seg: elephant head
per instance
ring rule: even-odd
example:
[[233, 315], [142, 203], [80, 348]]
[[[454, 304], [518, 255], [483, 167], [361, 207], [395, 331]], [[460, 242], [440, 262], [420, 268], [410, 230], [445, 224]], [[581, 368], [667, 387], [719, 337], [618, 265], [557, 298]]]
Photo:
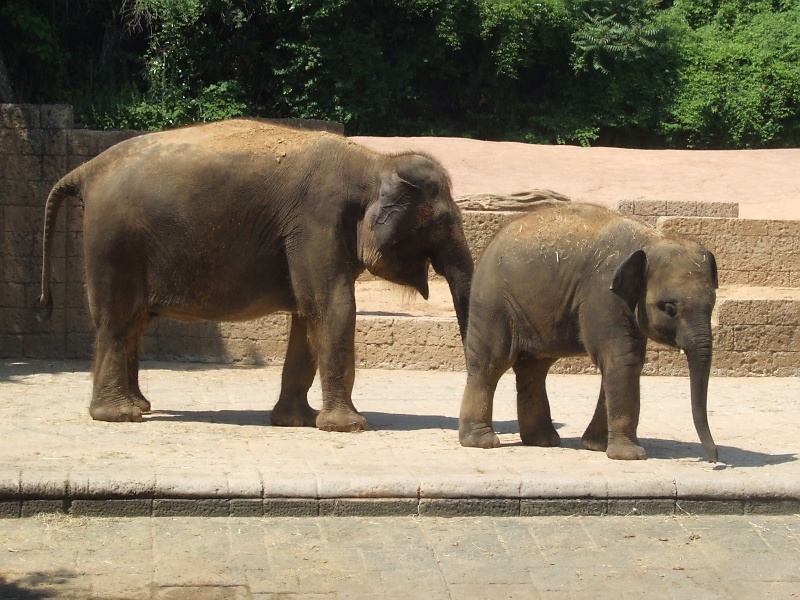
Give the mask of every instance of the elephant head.
[[382, 168], [377, 196], [367, 209], [359, 231], [359, 256], [362, 263], [371, 273], [392, 282], [416, 289], [424, 299], [428, 298], [428, 266], [447, 279], [451, 292], [462, 338], [465, 338], [473, 262], [464, 233], [460, 212], [451, 195], [451, 183], [445, 170], [431, 157], [420, 154], [404, 154], [388, 158]]
[[710, 462], [717, 462], [718, 453], [709, 428], [707, 414], [707, 396], [712, 354], [711, 314], [715, 304], [718, 280], [715, 256], [693, 241], [659, 239], [627, 257], [615, 272], [611, 289], [626, 299], [633, 310], [636, 305], [638, 322], [643, 333], [650, 339], [683, 350], [687, 356], [690, 378], [692, 413], [695, 426]]

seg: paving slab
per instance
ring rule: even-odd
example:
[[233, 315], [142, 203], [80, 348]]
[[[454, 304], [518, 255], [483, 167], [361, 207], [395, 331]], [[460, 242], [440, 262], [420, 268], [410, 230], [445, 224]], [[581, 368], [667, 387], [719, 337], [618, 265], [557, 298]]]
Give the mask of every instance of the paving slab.
[[[495, 425], [502, 447], [491, 450], [462, 448], [457, 440], [458, 412], [466, 375], [457, 372], [382, 370], [357, 370], [353, 402], [370, 422], [371, 430], [356, 434], [323, 432], [312, 428], [276, 428], [269, 425], [269, 412], [279, 393], [280, 368], [182, 363], [143, 363], [140, 385], [155, 410], [141, 423], [96, 423], [87, 415], [92, 383], [88, 362], [7, 361], [0, 364], [0, 515], [13, 517], [51, 511], [90, 515], [219, 515], [424, 514], [435, 515], [484, 514], [612, 514], [712, 512], [735, 513], [800, 513], [800, 409], [800, 378], [711, 378], [709, 397], [709, 419], [722, 462], [708, 463], [692, 425], [688, 380], [676, 377], [643, 377], [639, 437], [648, 454], [648, 461], [616, 461], [581, 447], [580, 436], [591, 417], [599, 388], [598, 375], [552, 375], [547, 379], [554, 421], [563, 441], [559, 449], [522, 446], [516, 421], [514, 382], [510, 373], [500, 379], [495, 402]], [[312, 405], [320, 405], [321, 392], [316, 381], [309, 394]]]
[[90, 518], [40, 514], [37, 518], [0, 521], [0, 597], [5, 599], [74, 598], [97, 600], [312, 599], [505, 599], [646, 598], [797, 599], [800, 567], [800, 515], [764, 516], [566, 516], [450, 518], [405, 516], [393, 517], [217, 518]]

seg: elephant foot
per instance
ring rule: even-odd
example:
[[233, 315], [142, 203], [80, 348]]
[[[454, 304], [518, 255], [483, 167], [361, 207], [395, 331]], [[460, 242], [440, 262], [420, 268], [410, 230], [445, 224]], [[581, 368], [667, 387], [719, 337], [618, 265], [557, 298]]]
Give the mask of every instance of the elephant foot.
[[301, 403], [295, 402], [290, 402], [279, 400], [271, 412], [270, 418], [272, 425], [283, 427], [315, 427], [317, 424], [317, 417], [319, 413], [308, 405], [307, 400]]
[[523, 444], [528, 446], [551, 447], [559, 447], [561, 440], [559, 435], [553, 427], [552, 427], [543, 431], [523, 432], [520, 433]]
[[589, 436], [585, 433], [582, 439], [582, 445], [589, 450], [599, 452], [606, 452], [608, 447], [607, 434], [600, 436]]
[[459, 429], [459, 440], [462, 446], [487, 449], [495, 448], [500, 446], [499, 438], [494, 432], [491, 425], [476, 423], [475, 424], [461, 425]]
[[142, 415], [142, 411], [133, 399], [125, 398], [115, 398], [110, 400], [103, 400], [93, 399], [89, 409], [90, 415], [94, 420], [110, 422], [140, 422], [143, 420]]
[[140, 392], [136, 392], [132, 394], [132, 401], [135, 406], [140, 410], [142, 414], [146, 414], [151, 412], [151, 404]]
[[619, 460], [646, 460], [646, 453], [643, 447], [627, 439], [622, 440], [610, 440], [606, 452], [607, 456], [612, 459]]
[[315, 422], [317, 428], [324, 431], [341, 432], [355, 432], [364, 431], [368, 429], [367, 419], [351, 408], [338, 408], [331, 410], [322, 409], [316, 417]]

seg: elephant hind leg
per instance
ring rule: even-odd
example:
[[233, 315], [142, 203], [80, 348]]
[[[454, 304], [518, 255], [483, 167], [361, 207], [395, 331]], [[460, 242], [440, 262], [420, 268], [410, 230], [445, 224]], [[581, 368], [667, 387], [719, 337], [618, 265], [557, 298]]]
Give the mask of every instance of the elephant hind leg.
[[526, 354], [520, 354], [513, 367], [516, 375], [517, 397], [517, 408], [520, 433], [523, 444], [544, 447], [556, 447], [560, 445], [560, 437], [555, 428], [552, 421], [549, 402], [546, 391], [545, 382], [548, 372], [555, 360], [551, 359], [536, 359]]
[[144, 414], [151, 413], [151, 405], [141, 391], [139, 384], [139, 345], [137, 342], [132, 353], [127, 356], [127, 362], [128, 382], [130, 394], [133, 402], [140, 410]]
[[271, 423], [276, 426], [297, 427], [315, 427], [318, 412], [309, 405], [307, 395], [315, 376], [317, 368], [317, 362], [308, 337], [308, 319], [294, 314], [291, 320], [291, 327], [286, 358], [282, 373], [282, 382], [279, 398], [271, 413]]
[[89, 411], [93, 419], [102, 421], [121, 422], [137, 422], [142, 420], [143, 408], [149, 408], [149, 403], [141, 394], [138, 387], [138, 352], [140, 340], [149, 320], [146, 316], [139, 316], [122, 327], [114, 327], [110, 324], [100, 321], [97, 326], [95, 350], [93, 395]]

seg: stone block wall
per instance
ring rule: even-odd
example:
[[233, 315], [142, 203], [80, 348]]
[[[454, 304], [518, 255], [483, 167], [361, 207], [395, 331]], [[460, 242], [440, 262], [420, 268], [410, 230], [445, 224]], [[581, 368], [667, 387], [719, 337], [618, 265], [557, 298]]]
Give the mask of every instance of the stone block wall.
[[721, 286], [734, 285], [782, 287], [800, 287], [800, 221], [714, 218], [663, 217], [658, 220], [658, 226], [662, 231], [677, 233], [693, 237], [714, 253], [717, 261]]
[[[0, 104], [0, 230], [3, 244], [0, 250], [0, 358], [28, 358], [87, 359], [92, 355], [94, 331], [86, 306], [85, 281], [82, 246], [82, 210], [77, 200], [69, 199], [61, 206], [55, 229], [50, 279], [54, 305], [52, 317], [41, 324], [36, 320], [33, 307], [41, 291], [42, 232], [45, 201], [51, 188], [66, 173], [117, 143], [142, 133], [133, 131], [108, 132], [73, 129], [73, 113], [70, 105], [45, 106]], [[144, 343], [144, 357], [163, 360], [238, 361], [258, 364], [282, 361], [288, 339], [288, 317], [283, 313], [252, 322], [184, 324], [161, 319], [148, 329]], [[332, 129], [327, 122], [302, 123], [313, 129]]]
[[[64, 356], [64, 334], [68, 325], [65, 307], [68, 233], [63, 216], [57, 224], [54, 239], [51, 281], [55, 307], [51, 319], [44, 323], [38, 323], [31, 307], [39, 294], [41, 277], [41, 233], [44, 202], [51, 187], [67, 171], [68, 140], [73, 124], [72, 108], [67, 106], [0, 105], [0, 230], [2, 234], [2, 247], [0, 251], [0, 356]], [[66, 205], [62, 210], [66, 215], [72, 208]]]
[[[73, 115], [70, 106], [0, 105], [0, 331], [0, 358], [91, 358], [94, 331], [86, 307], [82, 244], [82, 209], [77, 201], [65, 201], [56, 224], [50, 281], [55, 305], [51, 320], [38, 323], [32, 307], [40, 293], [43, 207], [49, 191], [62, 175], [114, 144], [141, 132], [99, 132], [73, 129]], [[800, 221], [766, 221], [737, 219], [738, 207], [730, 203], [636, 201], [619, 203], [621, 208], [656, 224], [665, 230], [694, 236], [716, 254], [722, 285], [800, 287]], [[768, 293], [762, 287], [760, 294], [719, 298], [716, 315], [714, 373], [726, 375], [770, 374], [775, 375], [800, 375], [800, 338], [797, 333], [800, 310], [800, 290]], [[162, 319], [152, 324], [145, 336], [143, 357], [152, 359], [265, 364], [282, 362], [288, 341], [289, 315], [277, 314], [253, 322], [185, 324]], [[463, 370], [463, 354], [455, 318], [358, 315], [356, 337], [357, 362], [362, 367]], [[464, 222], [468, 240], [476, 260], [498, 228], [519, 212], [464, 211]], [[663, 375], [685, 374], [685, 358], [673, 349], [651, 343], [645, 373]], [[572, 373], [592, 372], [595, 368], [585, 359], [559, 360], [553, 371]], [[330, 129], [326, 123], [311, 123], [313, 129]]]
[[738, 218], [738, 203], [732, 202], [711, 202], [660, 200], [623, 200], [618, 203], [618, 210], [629, 213], [654, 226], [660, 217], [670, 216], [734, 218]]

